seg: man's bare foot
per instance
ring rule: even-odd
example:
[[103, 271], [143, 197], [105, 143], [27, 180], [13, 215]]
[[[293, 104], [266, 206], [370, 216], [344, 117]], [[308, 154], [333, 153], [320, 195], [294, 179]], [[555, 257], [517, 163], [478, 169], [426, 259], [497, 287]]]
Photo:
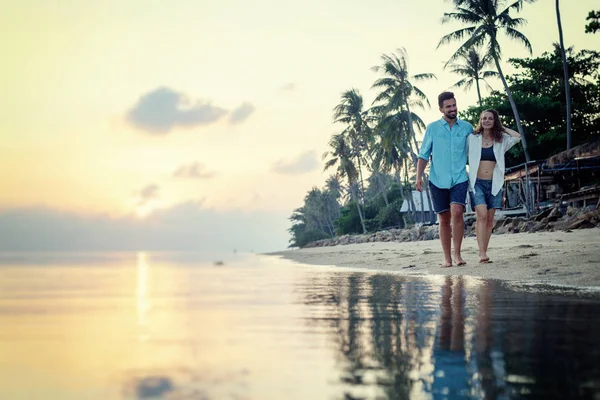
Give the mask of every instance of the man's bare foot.
[[452, 266], [452, 261], [450, 260], [445, 260], [441, 266], [443, 268], [453, 267]]
[[454, 254], [454, 262], [458, 265], [465, 265], [466, 263], [462, 258], [460, 254]]

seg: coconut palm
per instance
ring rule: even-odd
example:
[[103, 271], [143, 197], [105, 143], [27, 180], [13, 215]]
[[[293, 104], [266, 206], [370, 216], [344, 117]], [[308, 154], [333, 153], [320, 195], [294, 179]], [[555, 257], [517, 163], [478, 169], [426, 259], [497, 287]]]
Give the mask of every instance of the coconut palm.
[[525, 3], [532, 3], [536, 0], [519, 0], [511, 1], [508, 6], [506, 0], [452, 0], [456, 8], [455, 12], [445, 13], [441, 23], [460, 22], [469, 26], [457, 30], [442, 37], [437, 47], [456, 41], [462, 41], [466, 39], [450, 59], [447, 64], [454, 62], [465, 52], [473, 48], [484, 47], [494, 60], [495, 65], [508, 97], [515, 119], [518, 131], [521, 135], [526, 161], [530, 161], [527, 145], [521, 122], [512, 93], [508, 86], [500, 64], [502, 56], [501, 48], [498, 39], [499, 34], [503, 33], [510, 38], [519, 42], [532, 54], [531, 44], [526, 36], [516, 29], [526, 24], [526, 20], [522, 18], [514, 18], [510, 15], [511, 11], [519, 12]]
[[343, 92], [341, 96], [341, 100], [339, 104], [334, 107], [333, 114], [334, 122], [346, 124], [347, 128], [343, 131], [349, 137], [348, 143], [350, 146], [352, 157], [355, 158], [358, 168], [359, 179], [361, 195], [361, 202], [363, 202], [362, 195], [364, 188], [362, 173], [362, 166], [363, 164], [362, 155], [365, 145], [365, 139], [363, 135], [368, 128], [366, 119], [368, 111], [363, 110], [363, 99], [357, 89], [352, 89]]
[[486, 69], [493, 61], [491, 54], [481, 55], [479, 51], [475, 49], [469, 49], [468, 51], [460, 55], [460, 62], [447, 64], [450, 72], [455, 73], [463, 77], [463, 78], [454, 84], [453, 86], [467, 90], [470, 90], [474, 83], [476, 87], [479, 105], [481, 108], [482, 102], [480, 86], [480, 81], [484, 82], [489, 90], [492, 90], [485, 78], [499, 77], [498, 72]]
[[[372, 71], [383, 73], [383, 77], [376, 80], [372, 87], [382, 90], [373, 102], [383, 108], [383, 113], [389, 121], [386, 125], [386, 129], [399, 132], [405, 127], [409, 133], [408, 140], [408, 146], [411, 150], [411, 164], [416, 166], [419, 148], [415, 132], [415, 125], [421, 129], [425, 127], [423, 121], [411, 110], [411, 106], [424, 108], [423, 102], [430, 104], [426, 96], [413, 82], [437, 78], [433, 73], [423, 73], [410, 76], [408, 65], [408, 54], [404, 48], [398, 48], [394, 54], [389, 55], [385, 54], [381, 55], [382, 65], [372, 67]], [[409, 201], [413, 201], [410, 191], [410, 185], [408, 185], [409, 193]], [[426, 185], [428, 197], [429, 193], [428, 185]]]
[[359, 177], [359, 173], [357, 167], [354, 163], [354, 151], [348, 143], [344, 134], [336, 134], [331, 137], [329, 144], [331, 150], [324, 153], [323, 158], [324, 160], [330, 157], [326, 162], [324, 169], [325, 170], [337, 165], [337, 172], [339, 176], [347, 179], [351, 195], [351, 199], [355, 202], [363, 230], [363, 233], [367, 233], [364, 221], [364, 217], [362, 211], [357, 192], [357, 182]]
[[423, 101], [430, 107], [430, 104], [426, 96], [418, 87], [413, 84], [413, 81], [422, 81], [430, 79], [436, 79], [435, 75], [431, 73], [423, 73], [410, 76], [408, 65], [408, 56], [405, 48], [398, 48], [395, 54], [388, 55], [384, 53], [381, 57], [382, 65], [372, 67], [373, 71], [382, 73], [385, 76], [376, 80], [372, 87], [381, 90], [373, 103], [378, 103], [383, 105], [386, 114], [405, 111], [404, 117], [406, 118], [413, 143], [413, 151], [415, 160], [419, 150], [414, 128], [415, 123], [422, 127], [424, 126], [421, 120], [415, 114], [411, 112], [411, 105], [423, 108]]
[[570, 93], [569, 74], [565, 48], [564, 43], [560, 10], [560, 4], [559, 0], [556, 0], [555, 3], [556, 12], [560, 46], [559, 46], [563, 67], [566, 103], [566, 113], [567, 135], [567, 150], [572, 147], [572, 139], [571, 116], [571, 98]]

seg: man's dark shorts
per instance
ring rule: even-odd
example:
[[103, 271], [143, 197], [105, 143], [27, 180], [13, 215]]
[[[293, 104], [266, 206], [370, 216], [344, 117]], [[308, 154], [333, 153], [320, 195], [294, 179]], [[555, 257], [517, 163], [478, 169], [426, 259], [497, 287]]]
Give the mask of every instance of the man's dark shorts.
[[429, 183], [435, 213], [439, 214], [450, 210], [450, 204], [459, 204], [465, 207], [468, 187], [468, 181], [457, 184], [448, 189], [440, 189], [430, 182]]

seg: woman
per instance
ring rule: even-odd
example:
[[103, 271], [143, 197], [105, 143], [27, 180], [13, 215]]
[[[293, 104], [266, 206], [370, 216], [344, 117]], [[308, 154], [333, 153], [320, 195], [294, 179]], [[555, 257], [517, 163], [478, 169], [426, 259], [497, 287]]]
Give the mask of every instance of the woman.
[[469, 188], [473, 195], [473, 201], [477, 215], [476, 230], [480, 263], [486, 263], [490, 261], [487, 252], [489, 242], [494, 223], [494, 210], [502, 208], [502, 196], [505, 168], [505, 153], [522, 138], [519, 133], [504, 127], [500, 121], [497, 111], [493, 109], [489, 109], [482, 112], [479, 122], [472, 135], [469, 136], [467, 143], [469, 162]]

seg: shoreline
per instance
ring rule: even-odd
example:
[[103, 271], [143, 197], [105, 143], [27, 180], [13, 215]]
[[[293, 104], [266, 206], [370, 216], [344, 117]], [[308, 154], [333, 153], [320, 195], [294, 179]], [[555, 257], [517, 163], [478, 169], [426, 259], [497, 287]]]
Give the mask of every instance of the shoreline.
[[492, 235], [488, 252], [492, 263], [482, 264], [478, 263], [476, 238], [472, 237], [463, 238], [462, 255], [468, 265], [445, 268], [440, 267], [443, 255], [439, 240], [404, 242], [372, 242], [281, 251], [267, 254], [281, 257], [300, 263], [314, 265], [325, 265], [356, 268], [372, 271], [398, 273], [402, 275], [424, 275], [469, 276], [513, 282], [558, 285], [586, 289], [600, 288], [600, 227], [580, 230]]

